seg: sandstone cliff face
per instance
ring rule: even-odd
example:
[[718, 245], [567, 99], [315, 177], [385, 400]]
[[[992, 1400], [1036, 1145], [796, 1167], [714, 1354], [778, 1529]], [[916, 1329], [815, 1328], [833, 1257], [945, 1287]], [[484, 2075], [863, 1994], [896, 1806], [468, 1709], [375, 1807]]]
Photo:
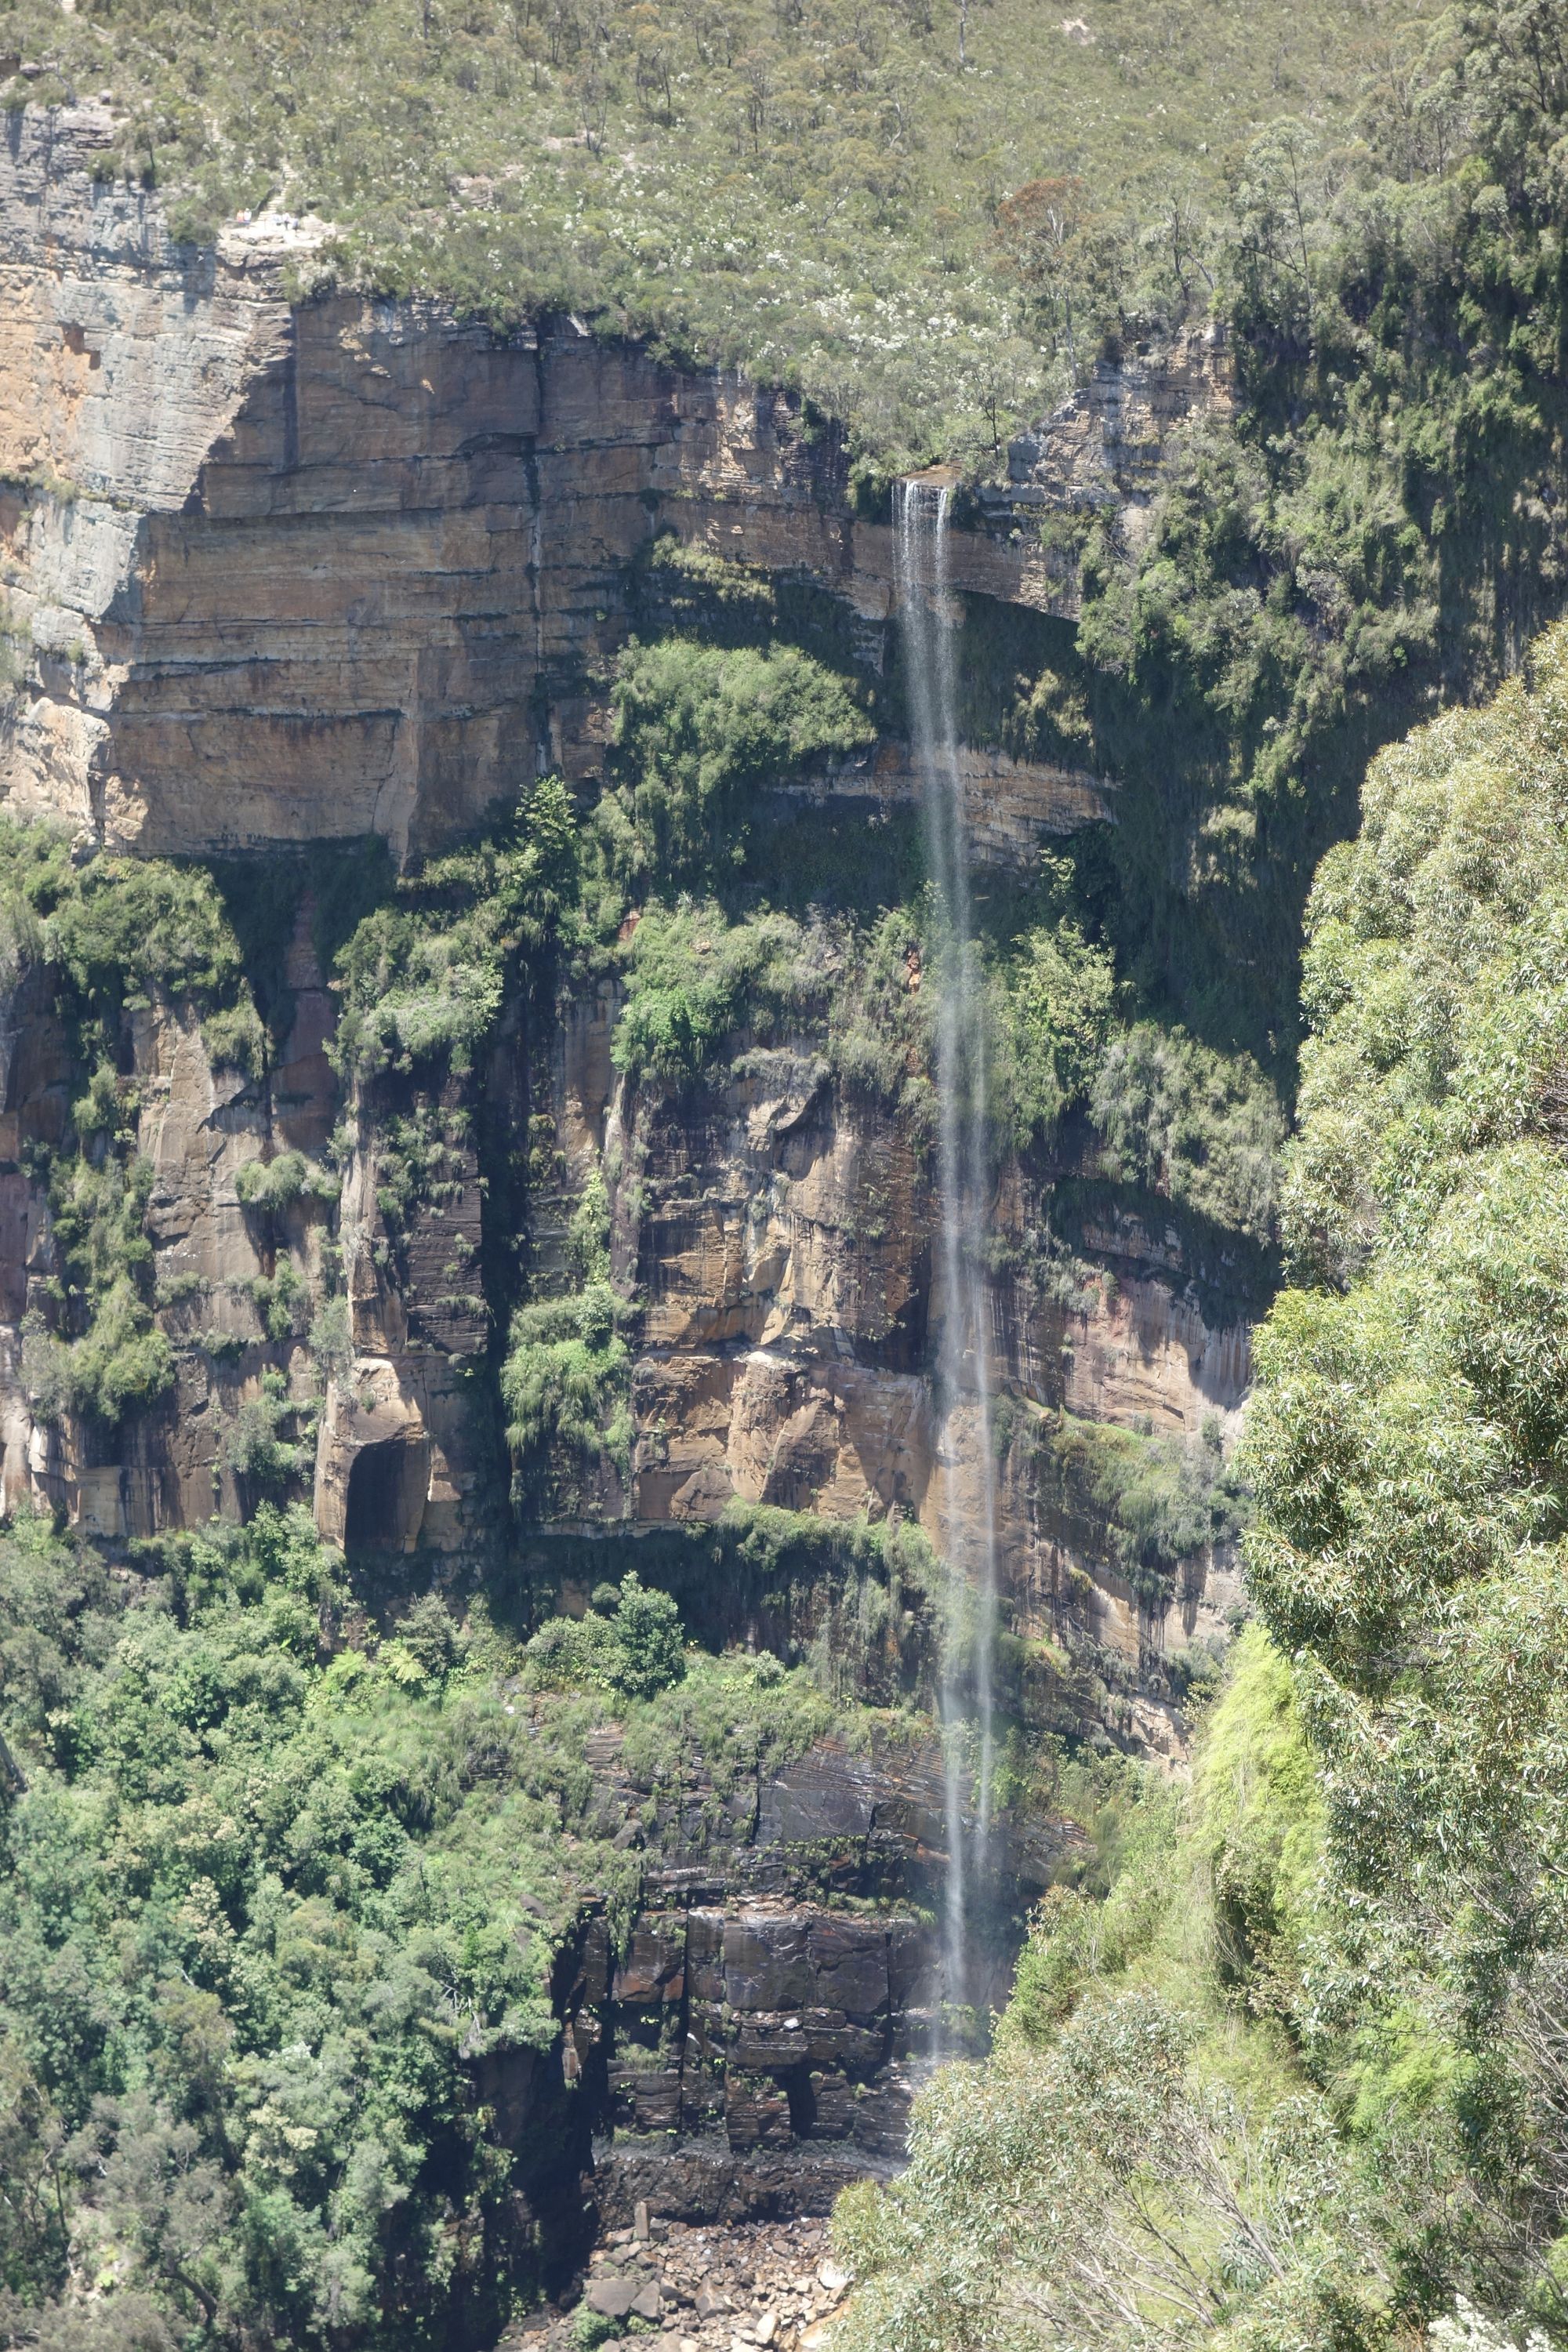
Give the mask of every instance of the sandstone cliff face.
[[[578, 1495], [576, 1533], [689, 1534], [750, 1506], [843, 1523], [911, 1521], [961, 1565], [981, 1513], [983, 1466], [973, 1404], [961, 1395], [944, 1413], [929, 1373], [936, 1349], [932, 1171], [906, 1119], [842, 1090], [809, 1039], [750, 1054], [678, 1093], [621, 1080], [608, 1057], [614, 992], [566, 1005], [549, 1083], [534, 1104], [566, 1170], [563, 1198], [536, 1205], [533, 1236], [542, 1269], [558, 1266], [566, 1213], [593, 1171], [609, 1177], [617, 1277], [641, 1303], [631, 1381], [631, 1474]], [[1012, 1162], [1001, 1171], [988, 1222], [999, 1267], [992, 1286], [992, 1390], [1002, 1398], [998, 1531], [1009, 1623], [1038, 1654], [1060, 1722], [1097, 1716], [1129, 1743], [1173, 1760], [1184, 1752], [1179, 1698], [1187, 1661], [1222, 1649], [1241, 1591], [1236, 1562], [1223, 1549], [1193, 1557], [1163, 1589], [1130, 1580], [1088, 1493], [1060, 1491], [1049, 1443], [1061, 1414], [1188, 1442], [1235, 1430], [1250, 1376], [1248, 1323], [1193, 1242], [1148, 1203], [1103, 1197], [1077, 1221], [1077, 1285], [1065, 1290], [1039, 1253], [1059, 1182], [1082, 1169]], [[827, 1597], [794, 1594], [766, 1605], [737, 1585], [726, 1627], [768, 1646], [805, 1645], [822, 1633]], [[551, 1573], [550, 1529], [524, 1528], [523, 1556]]]
[[[547, 768], [587, 791], [604, 764], [606, 667], [636, 622], [636, 559], [665, 530], [828, 594], [873, 667], [889, 659], [891, 532], [852, 514], [833, 436], [808, 437], [791, 403], [724, 375], [685, 376], [562, 324], [505, 340], [424, 309], [342, 295], [290, 303], [285, 274], [313, 248], [308, 224], [234, 228], [207, 254], [172, 247], [151, 198], [93, 173], [111, 133], [104, 114], [12, 115], [0, 163], [0, 792], [14, 814], [53, 816], [91, 844], [185, 856], [382, 836], [399, 862], [468, 827]], [[175, 1351], [177, 1389], [154, 1412], [110, 1433], [40, 1414], [23, 1324], [47, 1317], [54, 1244], [24, 1147], [59, 1139], [79, 1083], [37, 978], [22, 977], [4, 1023], [5, 1166], [0, 1170], [0, 1419], [5, 1497], [37, 1495], [111, 1539], [190, 1524], [254, 1499], [237, 1429], [269, 1412], [326, 1533], [386, 1556], [453, 1562], [513, 1543], [492, 1370], [518, 1265], [484, 1156], [480, 1111], [515, 1140], [543, 1121], [563, 1172], [526, 1202], [531, 1270], [548, 1285], [571, 1206], [595, 1169], [612, 1180], [617, 1276], [638, 1297], [631, 1458], [574, 1488], [572, 1527], [591, 1537], [702, 1527], [736, 1502], [849, 1520], [910, 1517], [955, 1550], [979, 1469], [962, 1403], [943, 1420], [932, 1395], [931, 1170], [896, 1120], [841, 1096], [806, 1039], [684, 1097], [625, 1086], [608, 1057], [616, 1006], [610, 982], [507, 1018], [489, 1066], [431, 1099], [341, 1089], [326, 1055], [335, 1011], [302, 904], [288, 960], [289, 1032], [264, 1081], [214, 1068], [190, 1009], [162, 1003], [137, 1016], [122, 1047], [153, 1191], [159, 1323]], [[1058, 1170], [1009, 1170], [994, 1203], [994, 1373], [1022, 1415], [1003, 1474], [1004, 1542], [1016, 1627], [1031, 1640], [1075, 1643], [1123, 1686], [1125, 1732], [1168, 1746], [1161, 1659], [1214, 1630], [1234, 1593], [1224, 1561], [1151, 1615], [1083, 1525], [1043, 1502], [1026, 1439], [1042, 1416], [1068, 1413], [1188, 1435], [1238, 1409], [1248, 1378], [1244, 1310], [1216, 1311], [1181, 1242], [1125, 1203], [1079, 1237], [1101, 1281], [1065, 1302], [1024, 1263]], [[1012, 502], [952, 542], [955, 590], [1062, 611], [1031, 509], [1145, 497], [1173, 424], [1224, 390], [1224, 353], [1194, 346], [1163, 370], [1130, 362], [1015, 450]], [[1104, 780], [967, 745], [961, 756], [977, 855], [1016, 867], [1049, 835], [1115, 811]], [[916, 794], [908, 746], [890, 740], [805, 788], [858, 822]], [[447, 1158], [440, 1192], [395, 1216], [385, 1207], [395, 1122], [422, 1118]], [[241, 1171], [290, 1149], [319, 1163], [336, 1135], [333, 1174], [278, 1213], [244, 1205]]]
[[[1129, 536], [1141, 536], [1174, 436], [1194, 416], [1227, 415], [1235, 396], [1230, 359], [1222, 328], [1213, 322], [1183, 331], [1172, 350], [1155, 355], [1142, 352], [1097, 362], [1084, 385], [1057, 411], [1009, 445], [1006, 505], [1009, 511], [1113, 509]], [[1073, 609], [1069, 591], [1058, 609]]]
[[[0, 729], [0, 791], [18, 812], [50, 814], [107, 844], [178, 854], [380, 833], [399, 856], [465, 827], [547, 768], [577, 782], [598, 772], [604, 738], [603, 667], [627, 635], [629, 561], [661, 529], [836, 590], [868, 624], [885, 625], [893, 593], [891, 532], [849, 517], [835, 442], [808, 443], [792, 404], [728, 377], [684, 377], [567, 326], [505, 340], [415, 307], [340, 297], [289, 306], [283, 274], [310, 247], [300, 231], [230, 230], [213, 254], [172, 247], [150, 200], [92, 175], [111, 133], [107, 115], [88, 109], [10, 117], [10, 151], [0, 158], [0, 533], [12, 689]], [[1005, 763], [1016, 837], [1079, 822], [1100, 802], [1089, 779]], [[953, 586], [1027, 599], [1032, 560], [1007, 536], [967, 535]], [[884, 789], [908, 794], [909, 771], [893, 759]]]
[[[149, 196], [93, 174], [111, 126], [90, 109], [9, 119], [0, 162], [0, 802], [65, 826], [79, 851], [239, 856], [238, 878], [289, 877], [269, 1045], [257, 1076], [225, 1062], [195, 1005], [153, 989], [103, 1041], [147, 1171], [148, 1302], [174, 1371], [155, 1401], [109, 1423], [57, 1393], [62, 1257], [47, 1174], [93, 1071], [26, 942], [0, 997], [0, 1503], [46, 1505], [113, 1548], [281, 1499], [304, 1500], [380, 1603], [483, 1570], [548, 1611], [638, 1560], [668, 1576], [702, 1637], [803, 1656], [882, 1696], [931, 1678], [941, 1597], [863, 1575], [864, 1546], [907, 1524], [962, 1566], [986, 1468], [972, 1404], [938, 1395], [931, 1154], [910, 1119], [835, 1077], [819, 1035], [774, 1036], [681, 1088], [626, 1078], [612, 1058], [621, 983], [510, 960], [500, 1013], [473, 1067], [340, 1074], [337, 993], [314, 923], [336, 842], [412, 863], [556, 770], [586, 804], [605, 766], [608, 666], [647, 613], [649, 544], [668, 530], [817, 598], [870, 672], [896, 672], [891, 532], [850, 510], [841, 450], [780, 398], [723, 375], [685, 376], [560, 324], [503, 339], [416, 305], [288, 297], [288, 272], [314, 250], [309, 223], [234, 227], [209, 254], [174, 248]], [[826, 2203], [853, 2168], [894, 2158], [942, 1994], [930, 1933], [948, 1856], [941, 1758], [930, 1746], [852, 1756], [827, 1744], [720, 1796], [695, 1740], [669, 1796], [603, 1731], [589, 1759], [602, 1830], [642, 1863], [629, 1942], [588, 1895], [556, 1978], [559, 2044], [474, 2060], [541, 2225], [574, 2248], [593, 2132], [616, 2134], [591, 2192], [613, 2219], [641, 2199], [694, 2218]], [[1237, 1593], [1233, 1560], [1199, 1552], [1163, 1581], [1129, 1570], [1093, 1489], [1052, 1451], [1064, 1423], [1142, 1428], [1188, 1442], [1237, 1414], [1248, 1382], [1247, 1299], [1184, 1224], [1098, 1179], [1091, 1137], [1002, 1167], [987, 1222], [1006, 1674], [1033, 1720], [1178, 1759], [1184, 1662], [1218, 1643]], [[1143, 498], [1179, 415], [1224, 390], [1222, 353], [1103, 377], [1014, 457], [1014, 490], [952, 538], [952, 585], [982, 607], [1071, 612], [1035, 511]], [[514, 1306], [573, 1290], [572, 1220], [600, 1182], [627, 1322], [626, 1443], [514, 1491], [498, 1374]], [[958, 753], [976, 858], [1016, 877], [1050, 837], [1116, 814], [1110, 782], [976, 743]], [[1065, 1825], [999, 1822], [973, 1897], [972, 1996], [1000, 2000], [1021, 1913], [1068, 1858]], [[786, 795], [851, 834], [919, 798], [909, 745], [888, 737]], [[766, 1545], [799, 1522], [807, 1553], [770, 1567]]]
[[[929, 2069], [942, 1990], [928, 1921], [944, 1857], [942, 1766], [933, 1744], [855, 1756], [827, 1742], [717, 1799], [699, 1750], [683, 1759], [679, 1796], [656, 1792], [647, 1771], [629, 1765], [619, 1731], [607, 1726], [588, 1741], [597, 1819], [645, 1850], [641, 1906], [629, 1934], [616, 1937], [600, 1902], [587, 1899], [556, 1965], [552, 1991], [562, 2032], [554, 2049], [502, 2051], [477, 2061], [478, 2086], [520, 2159], [534, 2213], [558, 2252], [571, 2252], [586, 2195], [604, 2221], [628, 2221], [639, 2200], [659, 2213], [708, 2221], [774, 2211], [826, 2211], [846, 2181], [903, 2153], [910, 2096]], [[993, 1863], [1009, 1900], [975, 1945], [976, 1998], [1002, 2000], [1007, 1980], [1006, 1911], [1036, 1898], [1081, 1833], [1049, 1820], [1019, 1835], [999, 1823]]]

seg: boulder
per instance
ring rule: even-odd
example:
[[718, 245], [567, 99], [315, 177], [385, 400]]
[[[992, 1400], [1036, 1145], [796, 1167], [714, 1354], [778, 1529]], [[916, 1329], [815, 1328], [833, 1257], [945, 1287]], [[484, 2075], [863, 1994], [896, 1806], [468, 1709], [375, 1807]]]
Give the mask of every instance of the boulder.
[[584, 2300], [589, 2309], [601, 2316], [617, 2320], [627, 2317], [637, 2306], [637, 2299], [642, 2291], [638, 2282], [613, 2274], [592, 2279], [587, 2285]]

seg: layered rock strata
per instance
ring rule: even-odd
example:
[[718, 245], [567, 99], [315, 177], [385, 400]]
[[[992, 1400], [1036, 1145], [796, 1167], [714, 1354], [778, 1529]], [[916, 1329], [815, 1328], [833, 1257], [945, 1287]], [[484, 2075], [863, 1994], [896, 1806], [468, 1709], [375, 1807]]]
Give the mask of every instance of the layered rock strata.
[[[563, 2032], [555, 2051], [503, 2050], [476, 2060], [476, 2087], [523, 2165], [547, 2250], [569, 2252], [586, 2210], [600, 2227], [626, 2226], [639, 2211], [708, 2225], [779, 2212], [826, 2211], [844, 2183], [901, 2156], [912, 2089], [931, 2063], [939, 1971], [926, 1921], [945, 1860], [942, 1762], [933, 1743], [857, 1758], [825, 1741], [769, 1779], [716, 1792], [700, 1752], [686, 1758], [679, 1796], [627, 1770], [618, 1730], [592, 1734], [587, 1751], [599, 1823], [622, 1822], [617, 1843], [646, 1844], [640, 1903], [629, 1937], [614, 1937], [602, 1904], [588, 1900], [555, 1968], [553, 1996]], [[983, 1992], [1005, 1995], [1012, 1915], [1041, 1892], [1079, 1836], [1064, 1822], [1003, 1819], [995, 1841], [994, 1908], [975, 1922]]]
[[[14, 116], [0, 163], [1, 790], [15, 814], [51, 816], [92, 843], [186, 854], [382, 836], [399, 860], [466, 828], [547, 766], [589, 793], [605, 761], [606, 667], [638, 616], [638, 562], [664, 530], [827, 594], [866, 658], [884, 664], [894, 581], [890, 533], [851, 510], [835, 437], [805, 435], [792, 402], [722, 374], [684, 375], [561, 323], [505, 339], [413, 304], [289, 297], [289, 272], [310, 268], [319, 231], [278, 218], [228, 230], [208, 253], [174, 246], [152, 195], [101, 172], [114, 125], [91, 107]], [[629, 1476], [606, 1461], [572, 1488], [578, 1534], [700, 1528], [737, 1503], [840, 1519], [913, 1517], [946, 1544], [939, 1459], [969, 1444], [961, 1412], [939, 1426], [931, 1393], [930, 1170], [900, 1123], [841, 1095], [807, 1042], [749, 1059], [747, 1075], [682, 1098], [622, 1085], [608, 1056], [617, 1003], [609, 982], [561, 1003], [549, 1035], [513, 1007], [491, 1063], [438, 1100], [345, 1099], [326, 1056], [335, 1013], [303, 908], [288, 956], [289, 1029], [265, 1080], [215, 1068], [188, 1007], [150, 1005], [123, 1043], [141, 1155], [151, 1162], [158, 1324], [174, 1348], [178, 1388], [159, 1411], [110, 1433], [40, 1412], [23, 1325], [48, 1324], [56, 1249], [27, 1151], [58, 1142], [79, 1085], [37, 975], [19, 981], [5, 1029], [6, 1165], [0, 1171], [0, 1423], [6, 1497], [43, 1497], [110, 1540], [247, 1507], [234, 1430], [280, 1378], [322, 1530], [389, 1557], [468, 1558], [512, 1540], [495, 1412], [473, 1403], [511, 1300], [481, 1268], [517, 1240], [495, 1232], [475, 1109], [518, 1135], [546, 1125], [564, 1168], [556, 1207], [536, 1185], [527, 1209], [531, 1273], [546, 1286], [562, 1265], [564, 1221], [590, 1172], [613, 1166], [617, 1277], [640, 1298]], [[1247, 1376], [1245, 1305], [1215, 1306], [1185, 1245], [1136, 1212], [1109, 1211], [1079, 1247], [1103, 1278], [1064, 1303], [1029, 1260], [1059, 1169], [1012, 1171], [995, 1202], [994, 1371], [1026, 1413], [1130, 1422], [1186, 1436], [1238, 1407]], [[1226, 394], [1223, 351], [1194, 341], [1165, 362], [1131, 359], [1013, 451], [1011, 504], [952, 541], [953, 589], [1044, 610], [1061, 606], [1030, 511], [1145, 499], [1180, 421]], [[1136, 1683], [1214, 1625], [1232, 1596], [1223, 1561], [1205, 1564], [1204, 1588], [1153, 1615], [1042, 1499], [1023, 1453], [1004, 1475], [1005, 1541], [1020, 1629], [1045, 1641], [1076, 1630]], [[1115, 812], [1104, 780], [967, 745], [960, 754], [978, 853], [1017, 870], [1048, 835]], [[447, 1136], [445, 1195], [387, 1223], [388, 1122], [416, 1114]], [[908, 747], [891, 741], [805, 786], [858, 824], [914, 797]], [[258, 1214], [239, 1196], [246, 1168], [296, 1148], [318, 1164], [335, 1133], [342, 1162], [288, 1209]], [[329, 1361], [310, 1336], [336, 1298], [346, 1327]], [[302, 1302], [283, 1338], [275, 1288], [282, 1272]]]
[[[114, 129], [100, 109], [16, 116], [0, 173], [0, 545], [8, 687], [0, 720], [0, 793], [18, 814], [50, 815], [100, 842], [178, 855], [380, 833], [399, 856], [465, 828], [547, 768], [579, 782], [599, 772], [605, 739], [604, 670], [631, 626], [631, 562], [661, 530], [835, 592], [863, 622], [885, 624], [893, 596], [891, 532], [849, 513], [838, 445], [806, 438], [794, 404], [725, 376], [687, 377], [564, 324], [502, 338], [421, 307], [338, 296], [290, 304], [286, 273], [309, 257], [309, 235], [266, 224], [226, 233], [212, 253], [173, 246], [148, 195], [95, 173]], [[1096, 803], [1091, 780], [1008, 762], [1005, 782], [1016, 825], [1058, 831]], [[955, 551], [953, 587], [1029, 602], [1032, 558], [1007, 534], [969, 533]]]

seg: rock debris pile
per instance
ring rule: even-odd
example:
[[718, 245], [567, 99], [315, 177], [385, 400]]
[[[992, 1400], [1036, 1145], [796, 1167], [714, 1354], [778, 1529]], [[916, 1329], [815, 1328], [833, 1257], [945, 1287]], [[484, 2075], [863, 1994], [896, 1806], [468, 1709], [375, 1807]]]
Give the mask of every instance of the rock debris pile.
[[625, 2333], [604, 2339], [608, 2352], [827, 2352], [833, 2319], [851, 2283], [829, 2252], [826, 2221], [816, 2218], [709, 2226], [651, 2220], [639, 2206], [636, 2229], [614, 2231], [592, 2257], [576, 2310], [536, 2315], [511, 2332], [502, 2352], [578, 2352], [584, 2339], [584, 2312], [624, 2326]]

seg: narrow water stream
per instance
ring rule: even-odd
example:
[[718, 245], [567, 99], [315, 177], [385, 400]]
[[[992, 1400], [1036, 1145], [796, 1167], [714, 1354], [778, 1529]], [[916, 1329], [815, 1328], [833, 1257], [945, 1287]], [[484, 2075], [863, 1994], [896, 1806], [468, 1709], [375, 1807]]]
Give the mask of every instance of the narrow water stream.
[[[972, 2006], [969, 1925], [972, 1900], [984, 1875], [994, 1766], [993, 1637], [996, 1585], [996, 1495], [992, 1434], [992, 1371], [984, 1247], [989, 1194], [984, 972], [973, 930], [968, 840], [956, 728], [957, 633], [949, 582], [949, 488], [936, 480], [911, 478], [896, 485], [894, 511], [897, 578], [912, 745], [920, 778], [937, 928], [931, 976], [935, 987], [940, 1243], [936, 1271], [939, 1401], [949, 1559], [973, 1589], [973, 1643], [949, 1642], [941, 1695], [946, 1753], [945, 1795], [949, 1863], [944, 1925], [944, 1969], [948, 2006], [960, 2010]], [[976, 1738], [964, 1737], [965, 1700], [972, 1700]]]

